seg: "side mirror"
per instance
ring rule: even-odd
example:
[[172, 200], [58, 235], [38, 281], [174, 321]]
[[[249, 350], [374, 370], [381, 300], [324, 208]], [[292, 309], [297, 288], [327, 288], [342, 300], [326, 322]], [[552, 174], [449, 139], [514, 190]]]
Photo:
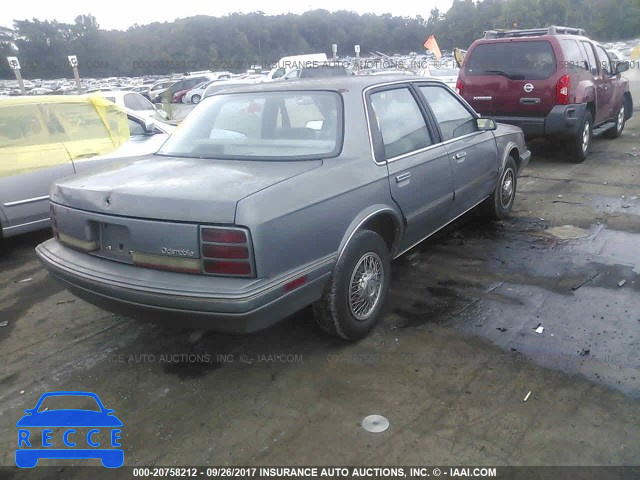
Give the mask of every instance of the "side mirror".
[[152, 119], [147, 119], [144, 121], [144, 125], [145, 133], [149, 134], [153, 134], [156, 133], [156, 128], [155, 123]]
[[630, 66], [630, 65], [629, 61], [623, 61], [621, 62], [617, 62], [615, 70], [615, 73], [618, 74], [629, 70]]
[[495, 130], [497, 129], [497, 125], [494, 119], [490, 118], [478, 118], [476, 119], [478, 130], [483, 131], [490, 131]]

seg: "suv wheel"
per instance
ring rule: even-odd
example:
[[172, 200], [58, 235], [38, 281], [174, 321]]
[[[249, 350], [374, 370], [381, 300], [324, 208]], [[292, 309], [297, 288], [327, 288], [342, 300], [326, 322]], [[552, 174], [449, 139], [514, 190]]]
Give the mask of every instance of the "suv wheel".
[[593, 129], [593, 119], [591, 113], [587, 110], [584, 115], [578, 135], [572, 140], [572, 160], [577, 163], [581, 163], [585, 161], [591, 148]]
[[616, 122], [615, 126], [605, 132], [603, 136], [607, 138], [614, 139], [620, 137], [624, 129], [625, 124], [626, 120], [626, 112], [625, 107], [626, 99], [623, 98], [623, 101], [617, 113]]
[[495, 220], [502, 220], [508, 217], [514, 203], [517, 183], [517, 170], [514, 158], [509, 155], [504, 169], [492, 194], [485, 202], [485, 208], [491, 218]]
[[363, 230], [356, 233], [351, 240], [338, 263], [321, 299], [313, 304], [313, 308], [317, 324], [327, 333], [349, 340], [357, 340], [366, 336], [374, 327], [378, 320], [387, 294], [390, 278], [390, 257], [386, 243], [378, 234], [368, 230]]

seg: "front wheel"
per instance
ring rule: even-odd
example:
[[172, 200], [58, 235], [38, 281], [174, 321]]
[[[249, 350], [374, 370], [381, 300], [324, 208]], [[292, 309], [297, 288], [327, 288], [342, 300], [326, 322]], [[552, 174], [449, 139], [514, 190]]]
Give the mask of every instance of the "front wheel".
[[513, 157], [509, 156], [501, 175], [491, 196], [485, 202], [486, 209], [491, 218], [497, 220], [502, 220], [508, 217], [514, 204], [517, 184], [517, 168]]
[[329, 334], [353, 341], [365, 337], [374, 327], [378, 320], [387, 294], [390, 278], [390, 257], [387, 245], [377, 233], [367, 230], [361, 230], [354, 235], [339, 261], [321, 299], [313, 304], [313, 308], [317, 325]]
[[191, 101], [193, 104], [197, 104], [199, 103], [201, 99], [200, 95], [194, 94], [192, 97]]

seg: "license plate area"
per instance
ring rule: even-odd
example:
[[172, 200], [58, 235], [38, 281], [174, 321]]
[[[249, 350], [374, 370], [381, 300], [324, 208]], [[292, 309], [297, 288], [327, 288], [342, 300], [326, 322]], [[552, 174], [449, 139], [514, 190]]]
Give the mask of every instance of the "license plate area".
[[116, 224], [104, 223], [100, 223], [101, 252], [101, 256], [124, 262], [132, 263], [132, 247], [129, 229], [125, 226]]

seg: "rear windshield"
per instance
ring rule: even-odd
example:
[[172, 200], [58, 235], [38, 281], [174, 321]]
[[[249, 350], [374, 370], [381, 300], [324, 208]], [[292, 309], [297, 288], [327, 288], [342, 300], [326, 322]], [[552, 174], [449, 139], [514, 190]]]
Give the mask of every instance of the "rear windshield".
[[200, 158], [235, 159], [264, 159], [283, 160], [324, 158], [337, 155], [341, 144], [342, 132], [341, 98], [336, 92], [313, 91], [289, 91], [285, 92], [222, 93], [208, 98], [197, 106], [157, 153], [161, 155]]
[[468, 75], [501, 75], [513, 80], [532, 80], [549, 78], [556, 70], [556, 59], [551, 45], [548, 41], [540, 40], [541, 41], [511, 42], [504, 42], [488, 43], [477, 45], [468, 57], [465, 68]]

